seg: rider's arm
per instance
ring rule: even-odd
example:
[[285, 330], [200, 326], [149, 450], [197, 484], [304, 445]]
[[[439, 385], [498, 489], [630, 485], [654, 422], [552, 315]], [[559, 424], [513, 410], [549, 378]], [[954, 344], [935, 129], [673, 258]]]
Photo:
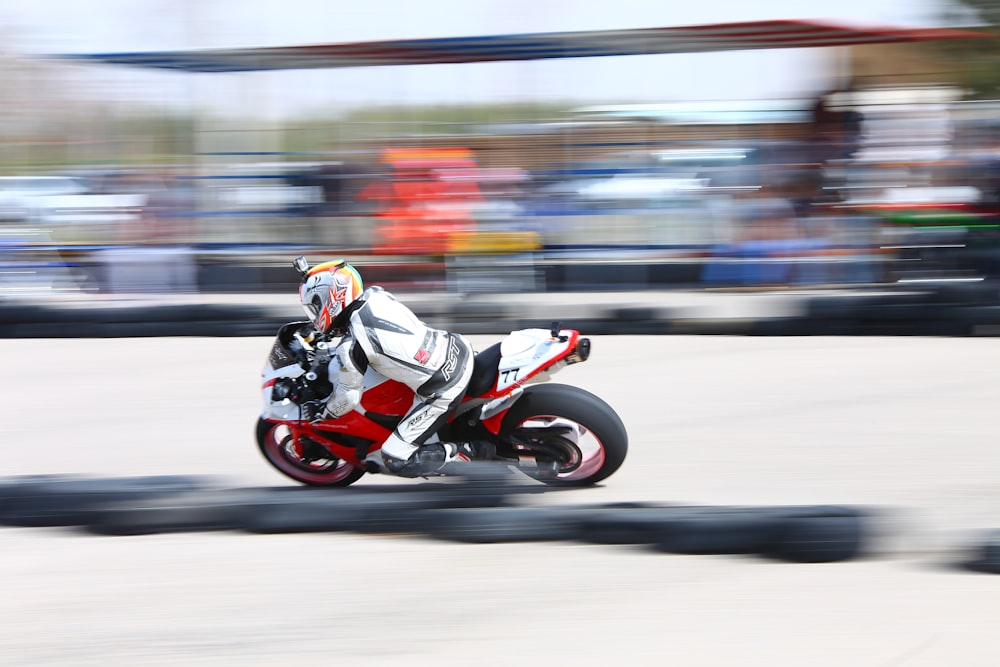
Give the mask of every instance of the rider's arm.
[[360, 402], [363, 378], [369, 362], [364, 352], [353, 338], [347, 335], [338, 346], [328, 368], [329, 378], [334, 389], [327, 402], [326, 411], [336, 417], [340, 417], [354, 409]]

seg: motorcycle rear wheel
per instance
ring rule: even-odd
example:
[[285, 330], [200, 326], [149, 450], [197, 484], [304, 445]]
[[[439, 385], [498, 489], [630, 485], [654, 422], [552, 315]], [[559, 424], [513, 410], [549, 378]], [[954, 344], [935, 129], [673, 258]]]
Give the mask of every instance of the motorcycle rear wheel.
[[502, 420], [501, 439], [526, 442], [514, 447], [522, 463], [518, 468], [530, 476], [551, 485], [566, 486], [590, 486], [607, 478], [621, 466], [627, 454], [628, 436], [624, 424], [613, 408], [594, 394], [573, 386], [557, 384], [530, 385]]
[[271, 422], [259, 417], [256, 427], [256, 437], [258, 446], [262, 454], [271, 465], [284, 475], [300, 483], [312, 486], [337, 487], [346, 487], [360, 479], [366, 471], [356, 467], [348, 462], [335, 457], [317, 444], [312, 447], [320, 448], [321, 452], [306, 452], [303, 443], [296, 443], [287, 426], [279, 422]]

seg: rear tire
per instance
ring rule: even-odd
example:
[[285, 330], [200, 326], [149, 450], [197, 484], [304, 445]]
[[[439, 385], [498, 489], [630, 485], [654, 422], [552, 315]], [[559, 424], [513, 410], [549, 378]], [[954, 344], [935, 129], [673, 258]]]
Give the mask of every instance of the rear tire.
[[573, 436], [569, 438], [554, 434], [546, 443], [578, 458], [565, 461], [554, 476], [538, 468], [520, 467], [525, 473], [548, 484], [563, 486], [589, 486], [604, 480], [616, 471], [624, 461], [628, 447], [628, 435], [622, 420], [608, 404], [594, 394], [573, 386], [557, 384], [530, 385], [502, 420], [501, 437], [506, 440], [518, 430], [565, 426], [575, 429]]
[[366, 471], [335, 457], [327, 451], [327, 457], [305, 458], [282, 422], [271, 422], [259, 417], [256, 427], [256, 437], [258, 446], [265, 459], [282, 474], [296, 481], [310, 486], [343, 487], [349, 486], [365, 475]]

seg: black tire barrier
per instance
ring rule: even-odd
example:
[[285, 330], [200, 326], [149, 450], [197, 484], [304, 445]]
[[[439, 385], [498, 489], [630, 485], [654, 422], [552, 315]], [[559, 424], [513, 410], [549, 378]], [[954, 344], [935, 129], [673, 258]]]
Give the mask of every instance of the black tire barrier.
[[717, 319], [680, 320], [673, 323], [672, 333], [687, 335], [743, 336], [751, 334], [756, 325], [756, 321], [739, 318], [721, 318]]
[[210, 304], [168, 304], [114, 307], [83, 307], [35, 306], [0, 307], [0, 337], [91, 338], [181, 336], [241, 336], [273, 334], [287, 319], [278, 313], [271, 313], [260, 307], [250, 305]]
[[757, 554], [773, 542], [778, 530], [776, 518], [749, 510], [717, 508], [677, 507], [673, 508], [651, 508], [623, 511], [619, 510], [587, 522], [585, 538], [589, 541], [613, 543], [652, 544], [660, 551], [683, 554]]
[[[965, 337], [974, 334], [975, 318], [992, 319], [993, 315], [983, 306], [974, 307], [937, 300], [931, 292], [891, 294], [858, 294], [850, 296], [829, 296], [812, 298], [807, 302], [805, 320], [808, 333], [820, 335]], [[978, 335], [990, 335], [985, 329]]]
[[270, 490], [223, 489], [177, 494], [167, 497], [101, 506], [87, 516], [86, 526], [89, 531], [97, 534], [122, 535], [223, 530], [241, 530], [257, 533], [331, 532], [384, 533], [417, 533], [422, 531], [424, 511], [444, 508], [492, 506], [502, 503], [506, 493], [504, 487], [465, 481], [459, 483], [432, 485], [421, 490], [385, 491], [371, 493], [304, 487]]
[[[539, 506], [506, 504], [510, 497], [545, 485], [519, 482], [517, 475], [500, 473], [496, 468], [471, 468], [468, 477], [442, 483], [361, 490], [282, 487], [275, 489], [235, 489], [209, 486], [203, 479], [177, 476], [121, 478], [75, 478], [63, 476], [33, 476], [0, 483], [0, 522], [18, 526], [80, 526], [92, 534], [125, 536], [164, 533], [239, 530], [252, 533], [347, 532], [366, 534], [412, 534], [461, 543], [489, 543], [546, 541], [568, 541], [610, 545], [647, 545], [658, 552], [703, 555], [745, 554], [798, 563], [817, 563], [847, 560], [862, 555], [870, 532], [866, 527], [869, 511], [845, 506], [740, 507], [665, 506], [642, 503], [621, 503], [593, 506]], [[1000, 531], [983, 544], [975, 562], [980, 571], [1000, 571]]]
[[612, 330], [614, 335], [665, 335], [677, 333], [674, 322], [668, 319], [660, 320], [610, 320], [608, 326]]
[[744, 333], [749, 336], [802, 336], [813, 335], [812, 322], [804, 318], [792, 317], [777, 317], [773, 318], [764, 318], [752, 321]]
[[580, 539], [589, 543], [650, 545], [660, 552], [683, 554], [717, 555], [730, 554], [760, 554], [772, 548], [781, 533], [781, 519], [767, 509], [755, 508], [696, 507], [673, 507], [647, 507], [597, 510], [582, 521]]
[[938, 319], [929, 318], [921, 321], [890, 323], [875, 323], [870, 327], [865, 327], [861, 333], [865, 335], [884, 336], [913, 336], [936, 337], [966, 337], [972, 334], [972, 327], [969, 323], [953, 318], [953, 309], [949, 309]]
[[758, 507], [738, 508], [714, 507], [648, 507], [596, 510], [581, 521], [580, 539], [587, 542], [605, 544], [647, 544], [662, 552], [682, 554], [715, 555], [739, 554], [756, 555], [792, 562], [830, 562], [853, 558], [861, 554], [865, 538], [862, 528], [867, 514], [861, 510], [845, 507], [818, 506], [781, 508]]
[[659, 542], [676, 527], [683, 508], [642, 506], [638, 507], [601, 507], [590, 510], [581, 518], [578, 540], [595, 544], [622, 545], [654, 544]]
[[818, 507], [780, 508], [773, 511], [779, 519], [779, 531], [771, 547], [763, 551], [760, 555], [784, 561], [803, 563], [817, 563], [849, 560], [862, 555], [867, 542], [869, 512], [858, 508], [839, 506], [816, 506]]
[[854, 316], [858, 320], [862, 322], [886, 322], [897, 323], [920, 322], [948, 317], [950, 308], [928, 303], [877, 303], [875, 304], [867, 304], [858, 309]]
[[659, 308], [652, 306], [620, 306], [616, 308], [610, 308], [601, 313], [604, 320], [612, 323], [617, 334], [637, 336], [669, 334], [674, 332], [673, 322], [675, 318], [676, 309], [666, 308]]
[[247, 513], [252, 510], [255, 494], [240, 490], [217, 490], [191, 492], [160, 498], [154, 498], [104, 506], [94, 513], [86, 523], [85, 530], [92, 533], [102, 535], [131, 536], [168, 533], [236, 530], [245, 524]]
[[233, 530], [237, 529], [258, 533], [328, 532], [389, 533], [416, 533], [422, 530], [421, 518], [427, 510], [468, 506], [471, 499], [481, 502], [493, 495], [470, 494], [463, 486], [463, 491], [439, 490], [430, 493], [420, 492], [359, 495], [322, 489], [294, 488], [285, 493], [234, 489], [182, 494], [119, 505], [104, 506], [88, 515], [87, 529], [93, 533], [111, 535], [133, 535], [158, 533]]
[[39, 475], [10, 479], [0, 483], [0, 525], [43, 527], [80, 525], [88, 522], [105, 507], [117, 503], [131, 503], [153, 498], [161, 498], [205, 488], [211, 483], [207, 479], [185, 476], [158, 476], [115, 478], [95, 478], [65, 475]]
[[[672, 334], [789, 336], [793, 335], [968, 336], [1000, 336], [1000, 287], [994, 284], [957, 283], [938, 286], [919, 292], [878, 293], [859, 290], [853, 294], [807, 297], [802, 317], [749, 319], [728, 318], [685, 319], [684, 313], [668, 307], [629, 306], [595, 307], [584, 317], [552, 317], [591, 335], [665, 335]], [[79, 307], [0, 304], [0, 338], [91, 338], [193, 336], [215, 337], [270, 336], [283, 324], [296, 317], [290, 309], [266, 308], [254, 305], [209, 303]], [[434, 325], [467, 334], [504, 334], [516, 328], [548, 327], [552, 320], [521, 316], [507, 304], [470, 300], [439, 306], [430, 316]]]
[[994, 530], [984, 535], [971, 547], [972, 557], [960, 564], [963, 569], [973, 572], [992, 574], [1000, 574], [1000, 530]]
[[648, 306], [620, 306], [605, 310], [603, 314], [605, 318], [620, 322], [649, 322], [654, 321], [658, 322], [673, 319], [673, 314], [671, 309]]
[[448, 496], [448, 507], [492, 507], [506, 504], [510, 497], [545, 492], [551, 488], [528, 477], [522, 472], [513, 470], [507, 463], [474, 461], [463, 465], [460, 472], [440, 483], [438, 493]]
[[952, 308], [950, 313], [953, 318], [963, 322], [967, 323], [971, 326], [982, 325], [991, 325], [995, 327], [1000, 324], [1000, 306], [994, 305], [987, 306], [959, 306]]
[[[563, 327], [575, 329], [588, 335], [617, 335], [621, 330], [616, 322], [602, 317], [592, 317], [571, 318], [561, 318], [561, 322]], [[537, 321], [533, 326], [540, 328], [548, 328], [551, 324], [551, 319], [547, 321]], [[502, 323], [500, 323], [498, 328], [502, 327]]]
[[265, 509], [258, 508], [258, 513], [243, 526], [247, 532], [266, 534], [324, 532], [345, 532], [361, 534], [415, 534], [421, 532], [421, 519], [430, 509], [420, 504], [412, 505], [396, 502], [353, 504], [333, 503], [318, 500], [303, 504], [289, 505], [272, 505]]
[[767, 551], [781, 531], [781, 522], [778, 518], [751, 512], [732, 511], [728, 512], [715, 512], [711, 516], [695, 517], [680, 523], [655, 546], [658, 551], [677, 554], [696, 555], [761, 555]]
[[445, 509], [472, 508], [486, 508], [504, 506], [511, 495], [544, 491], [543, 485], [528, 480], [504, 467], [488, 464], [471, 463], [463, 469], [462, 475], [414, 487], [405, 485], [397, 489], [380, 489], [372, 493], [359, 493], [360, 489], [333, 489], [311, 488], [297, 489], [295, 493], [272, 493], [261, 497], [247, 516], [243, 528], [250, 532], [263, 533], [316, 532], [401, 533], [424, 533], [429, 512]]
[[0, 303], [0, 327], [6, 328], [8, 326], [26, 323], [43, 324], [57, 324], [66, 322], [70, 318], [65, 310], [24, 303], [18, 303], [14, 305], [6, 303]]
[[849, 296], [819, 296], [808, 299], [805, 308], [805, 315], [808, 319], [831, 320], [854, 320], [866, 307], [882, 305], [885, 300], [880, 300], [877, 295], [857, 294]]
[[806, 310], [808, 317], [817, 319], [838, 320], [846, 320], [854, 322], [904, 322], [929, 320], [940, 316], [940, 305], [932, 303], [924, 298], [920, 300], [905, 299], [882, 295], [857, 295], [853, 296], [829, 296], [810, 299]]
[[351, 532], [369, 534], [404, 533], [421, 533], [425, 527], [424, 519], [428, 513], [451, 507], [451, 498], [446, 494], [416, 492], [361, 496], [347, 492], [327, 490], [327, 492], [286, 498], [275, 496], [260, 499], [243, 517], [242, 530], [254, 533]]
[[995, 280], [979, 282], [945, 282], [936, 284], [928, 289], [927, 300], [937, 304], [978, 306], [1000, 305], [1000, 284]]
[[580, 510], [544, 507], [511, 506], [507, 507], [473, 509], [469, 508], [443, 509], [426, 513], [424, 517], [424, 533], [433, 538], [447, 541], [478, 544], [547, 541], [575, 541], [580, 533]]
[[911, 292], [896, 292], [882, 293], [859, 291], [849, 295], [835, 295], [817, 296], [807, 299], [804, 315], [811, 319], [849, 319], [853, 320], [880, 319], [925, 319], [930, 311], [934, 310], [936, 304], [931, 293], [923, 291]]

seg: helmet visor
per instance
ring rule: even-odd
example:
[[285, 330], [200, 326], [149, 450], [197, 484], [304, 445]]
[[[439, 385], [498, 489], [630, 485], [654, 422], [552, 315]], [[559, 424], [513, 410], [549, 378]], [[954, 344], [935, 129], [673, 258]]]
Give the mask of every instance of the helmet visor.
[[322, 309], [322, 303], [320, 298], [318, 295], [314, 295], [309, 303], [302, 305], [306, 313], [313, 321], [317, 320]]

